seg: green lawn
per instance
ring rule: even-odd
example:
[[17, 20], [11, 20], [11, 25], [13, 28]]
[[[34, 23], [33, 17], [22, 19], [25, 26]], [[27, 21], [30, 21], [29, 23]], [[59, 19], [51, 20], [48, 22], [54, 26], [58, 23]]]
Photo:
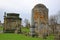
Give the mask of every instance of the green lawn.
[[54, 36], [53, 35], [49, 35], [51, 36], [48, 36], [46, 40], [54, 40]]
[[4, 34], [0, 34], [0, 40], [53, 40], [55, 38], [52, 36], [47, 37], [47, 39], [39, 38], [33, 37], [35, 38], [28, 36], [26, 36], [22, 34], [14, 34], [10, 33], [6, 33]]
[[[0, 40], [54, 40], [54, 36], [52, 35], [48, 36], [47, 39], [39, 38], [29, 36], [25, 36], [25, 34], [20, 34], [8, 33], [0, 33]], [[22, 32], [24, 32], [28, 33], [29, 31], [30, 30], [26, 28], [22, 28]], [[3, 27], [0, 27], [0, 30], [3, 30]]]
[[23, 33], [24, 32], [29, 33], [30, 31], [31, 30], [25, 27], [21, 27], [23, 28], [21, 29]]
[[3, 30], [3, 28], [4, 27], [0, 26], [0, 30]]
[[40, 38], [34, 38], [27, 36], [26, 36], [22, 34], [8, 34], [4, 33], [6, 34], [0, 34], [0, 40], [44, 40]]

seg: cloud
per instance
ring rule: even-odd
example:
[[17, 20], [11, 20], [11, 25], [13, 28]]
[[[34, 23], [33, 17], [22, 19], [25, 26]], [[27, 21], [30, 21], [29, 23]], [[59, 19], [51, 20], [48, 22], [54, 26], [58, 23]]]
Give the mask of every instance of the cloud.
[[[52, 15], [56, 14], [57, 11], [60, 10], [60, 6], [59, 3], [60, 5], [60, 0], [0, 0], [0, 20], [4, 20], [3, 19], [3, 16], [5, 15], [3, 15], [5, 11], [8, 12], [12, 12], [19, 13], [21, 18], [24, 20], [25, 18], [29, 19], [30, 22], [31, 20], [30, 21], [31, 18], [31, 11], [34, 6], [39, 3], [41, 3], [45, 5], [46, 5], [46, 6], [49, 10], [49, 16]], [[3, 22], [4, 21], [2, 21], [2, 22]]]

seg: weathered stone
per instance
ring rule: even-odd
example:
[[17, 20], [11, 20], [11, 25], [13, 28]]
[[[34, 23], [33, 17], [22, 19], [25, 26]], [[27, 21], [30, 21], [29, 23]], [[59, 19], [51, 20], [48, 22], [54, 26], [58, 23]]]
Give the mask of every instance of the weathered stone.
[[18, 32], [16, 33], [21, 32], [20, 29], [21, 31], [21, 18], [19, 18], [19, 14], [13, 13], [8, 13], [6, 14], [5, 12], [4, 19], [4, 29], [3, 27], [5, 33], [6, 32], [16, 32], [14, 33]]
[[[34, 30], [36, 34], [38, 34], [39, 37], [43, 37], [43, 36], [45, 32], [48, 36], [48, 9], [45, 5], [41, 4], [37, 4], [32, 10], [32, 17], [31, 21], [33, 21], [31, 23], [32, 29], [34, 25], [35, 29], [32, 30]], [[32, 31], [31, 33], [33, 33]]]

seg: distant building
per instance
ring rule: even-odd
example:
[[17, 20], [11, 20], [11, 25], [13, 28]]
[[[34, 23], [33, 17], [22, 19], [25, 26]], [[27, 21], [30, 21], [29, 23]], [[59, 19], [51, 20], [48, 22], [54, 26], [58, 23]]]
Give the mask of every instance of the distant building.
[[19, 19], [19, 14], [13, 13], [7, 13], [7, 15], [5, 11], [4, 20], [4, 32], [15, 32], [16, 33], [21, 32], [21, 23], [22, 19], [20, 17]]

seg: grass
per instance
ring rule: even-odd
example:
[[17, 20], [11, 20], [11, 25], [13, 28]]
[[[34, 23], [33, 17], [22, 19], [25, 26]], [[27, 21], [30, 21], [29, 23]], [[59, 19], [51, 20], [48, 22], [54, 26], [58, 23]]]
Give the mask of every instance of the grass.
[[[48, 36], [47, 39], [39, 38], [28, 36], [23, 35], [25, 34], [20, 34], [8, 33], [0, 33], [0, 40], [54, 40], [54, 36], [52, 35]], [[25, 28], [22, 28], [23, 33], [24, 32], [28, 32], [26, 33], [30, 32], [29, 29]], [[3, 27], [0, 27], [0, 30], [3, 30]]]
[[53, 35], [49, 35], [51, 36], [48, 36], [46, 40], [54, 40], [54, 36]]
[[9, 34], [0, 34], [0, 40], [44, 40], [41, 38], [33, 38], [29, 36], [26, 36], [22, 34], [11, 34], [7, 33]]
[[4, 27], [0, 26], [0, 30], [3, 30], [3, 28]]
[[29, 33], [30, 32], [29, 28], [24, 27], [23, 26], [21, 30], [24, 32]]
[[10, 33], [6, 33], [4, 34], [0, 34], [0, 40], [54, 40], [54, 37], [52, 36], [47, 37], [47, 39], [39, 38], [33, 37], [35, 38], [28, 36], [26, 36], [22, 34], [14, 34]]

